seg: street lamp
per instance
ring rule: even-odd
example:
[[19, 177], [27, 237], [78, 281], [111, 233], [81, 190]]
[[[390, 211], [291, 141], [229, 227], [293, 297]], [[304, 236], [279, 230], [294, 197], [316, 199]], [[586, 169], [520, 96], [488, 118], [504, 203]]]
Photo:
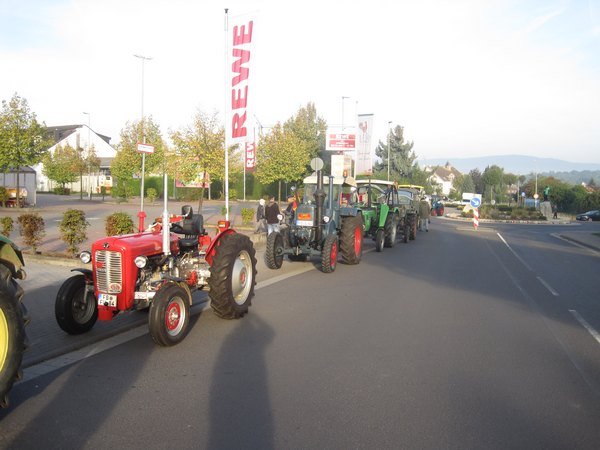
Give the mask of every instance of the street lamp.
[[[133, 56], [137, 58], [142, 60], [142, 68], [141, 91], [141, 120], [142, 134], [143, 144], [147, 143], [146, 142], [144, 113], [144, 71], [145, 61], [152, 60], [152, 57], [148, 57], [134, 54]], [[140, 211], [138, 214], [139, 222], [138, 228], [140, 232], [144, 230], [144, 219], [146, 215], [143, 210], [144, 210], [144, 188], [145, 166], [145, 152], [142, 152], [142, 165], [140, 193], [141, 200]], [[163, 195], [167, 195], [166, 191]]]
[[391, 180], [390, 179], [390, 158], [391, 138], [391, 127], [392, 121], [388, 121], [388, 152], [387, 177], [387, 181]]
[[92, 190], [89, 169], [89, 162], [91, 146], [91, 113], [89, 112], [83, 112], [83, 114], [88, 116], [88, 133], [87, 148], [87, 152], [88, 176], [89, 198], [90, 201], [92, 197]]
[[349, 98], [351, 97], [346, 96], [342, 96], [341, 99], [341, 115], [342, 113], [341, 122], [341, 127], [342, 129], [341, 131], [343, 134], [344, 130], [344, 100]]

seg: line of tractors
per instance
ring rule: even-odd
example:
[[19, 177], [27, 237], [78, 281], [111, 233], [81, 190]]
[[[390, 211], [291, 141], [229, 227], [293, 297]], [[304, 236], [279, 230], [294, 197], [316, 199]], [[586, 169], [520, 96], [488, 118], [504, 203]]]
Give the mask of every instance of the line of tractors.
[[[81, 252], [80, 260], [89, 267], [73, 269], [76, 274], [65, 281], [59, 289], [55, 302], [55, 317], [60, 328], [69, 334], [76, 335], [89, 331], [98, 320], [107, 321], [126, 311], [149, 309], [148, 325], [151, 337], [159, 346], [172, 346], [181, 341], [188, 331], [193, 291], [207, 290], [213, 312], [222, 319], [242, 318], [248, 312], [256, 283], [256, 254], [251, 240], [230, 227], [229, 221], [219, 221], [216, 235], [211, 238], [204, 226], [203, 215], [194, 213], [191, 206], [184, 206], [180, 214], [169, 214], [165, 198], [163, 214], [145, 231], [127, 235], [105, 237], [94, 242], [90, 251]], [[375, 239], [377, 252], [394, 245], [400, 235], [405, 243], [416, 238], [419, 190], [411, 186], [396, 186], [392, 183], [374, 180], [357, 182], [349, 177], [327, 177], [327, 193], [322, 173], [318, 169], [315, 174], [305, 179], [303, 198], [284, 231], [268, 234], [264, 261], [270, 269], [280, 269], [285, 255], [292, 261], [304, 261], [313, 256], [320, 256], [322, 271], [328, 273], [335, 271], [339, 254], [345, 264], [359, 264], [362, 255], [363, 236]], [[28, 346], [25, 327], [29, 320], [23, 301], [23, 291], [16, 280], [25, 279], [24, 260], [19, 247], [0, 235], [0, 408], [8, 405], [7, 393], [20, 376], [23, 353]]]

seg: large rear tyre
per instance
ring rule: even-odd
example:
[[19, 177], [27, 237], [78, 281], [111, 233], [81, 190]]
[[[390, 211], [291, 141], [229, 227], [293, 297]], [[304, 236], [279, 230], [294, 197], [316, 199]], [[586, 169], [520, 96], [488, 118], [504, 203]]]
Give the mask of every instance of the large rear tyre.
[[338, 247], [338, 240], [337, 235], [331, 234], [326, 237], [323, 248], [322, 253], [322, 271], [325, 273], [330, 273], [334, 272], [337, 265]]
[[209, 296], [211, 300], [211, 307], [216, 315], [225, 319], [237, 319], [247, 313], [254, 293], [254, 287], [256, 283], [256, 263], [255, 250], [251, 241], [247, 236], [237, 233], [222, 236], [217, 246], [210, 269], [211, 276], [208, 281], [210, 289]]
[[396, 241], [397, 237], [397, 230], [398, 226], [399, 218], [397, 214], [388, 215], [384, 228], [385, 234], [385, 246], [390, 248], [395, 246]]
[[0, 264], [0, 408], [8, 407], [8, 399], [7, 395], [16, 379], [20, 377], [20, 370], [23, 354], [27, 347], [27, 341], [25, 331], [25, 325], [29, 320], [26, 309], [21, 302], [23, 297], [23, 290], [12, 277], [9, 269]]
[[190, 298], [188, 292], [180, 286], [174, 283], [168, 283], [159, 290], [154, 297], [150, 306], [149, 323], [149, 328], [150, 334], [155, 343], [162, 346], [172, 346], [180, 342], [185, 336], [188, 330], [190, 311]]
[[415, 240], [416, 239], [417, 231], [417, 223], [418, 221], [417, 216], [411, 216], [410, 221], [409, 239], [411, 240]]
[[340, 238], [340, 250], [343, 262], [352, 265], [359, 264], [362, 256], [363, 224], [362, 214], [359, 213], [355, 216], [344, 217], [342, 220]]
[[408, 243], [409, 239], [410, 231], [410, 223], [408, 218], [405, 218], [404, 220], [403, 233], [403, 237], [402, 239], [403, 243]]
[[268, 268], [273, 269], [277, 269], [281, 268], [283, 260], [283, 239], [280, 233], [276, 232], [273, 232], [267, 236], [266, 248], [265, 253], [265, 262]]
[[90, 330], [96, 322], [98, 317], [98, 307], [96, 298], [93, 292], [87, 291], [85, 276], [81, 273], [66, 280], [61, 286], [58, 292], [55, 303], [55, 316], [58, 324], [62, 330], [70, 334], [75, 335], [84, 333]]
[[382, 252], [384, 247], [385, 238], [385, 234], [383, 229], [378, 229], [376, 233], [375, 239], [376, 251], [378, 252]]

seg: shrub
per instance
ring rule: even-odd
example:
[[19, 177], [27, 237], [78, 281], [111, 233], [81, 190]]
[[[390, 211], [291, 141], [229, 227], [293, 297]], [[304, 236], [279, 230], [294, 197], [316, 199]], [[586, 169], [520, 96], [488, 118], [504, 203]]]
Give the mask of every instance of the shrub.
[[10, 217], [3, 217], [0, 221], [0, 234], [5, 235], [3, 236], [9, 237], [11, 232], [12, 232], [14, 225], [13, 219]]
[[117, 212], [110, 215], [106, 217], [105, 230], [107, 235], [110, 236], [118, 235], [127, 234], [133, 233], [133, 220], [127, 213], [123, 212]]
[[7, 189], [4, 187], [0, 187], [0, 202], [4, 208], [6, 205], [6, 203], [9, 199], [9, 195]]
[[23, 238], [24, 243], [32, 248], [33, 253], [37, 252], [37, 248], [45, 235], [45, 224], [43, 219], [38, 213], [27, 213], [18, 217], [17, 221], [18, 221], [20, 229], [20, 234]]
[[59, 229], [61, 234], [61, 238], [67, 245], [67, 251], [74, 256], [79, 252], [79, 245], [87, 239], [86, 229], [91, 225], [86, 220], [84, 211], [75, 209], [69, 209], [63, 214], [63, 218], [59, 226]]
[[250, 208], [242, 208], [241, 214], [242, 218], [242, 223], [245, 224], [249, 224], [253, 222], [254, 216], [254, 209]]
[[154, 188], [151, 187], [146, 190], [147, 196], [150, 202], [153, 203], [154, 203], [155, 199], [157, 198], [158, 194], [157, 190]]
[[61, 187], [55, 187], [54, 189], [54, 193], [57, 195], [70, 195], [70, 188], [68, 188], [60, 186]]

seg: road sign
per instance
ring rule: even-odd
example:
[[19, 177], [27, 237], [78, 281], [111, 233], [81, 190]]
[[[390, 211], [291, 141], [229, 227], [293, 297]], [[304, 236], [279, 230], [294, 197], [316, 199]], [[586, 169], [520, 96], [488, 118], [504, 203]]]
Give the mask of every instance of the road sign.
[[150, 154], [154, 153], [154, 146], [152, 145], [140, 143], [137, 143], [137, 152], [141, 153], [145, 153]]
[[470, 205], [474, 208], [478, 208], [481, 204], [481, 199], [477, 197], [473, 197], [470, 201]]

